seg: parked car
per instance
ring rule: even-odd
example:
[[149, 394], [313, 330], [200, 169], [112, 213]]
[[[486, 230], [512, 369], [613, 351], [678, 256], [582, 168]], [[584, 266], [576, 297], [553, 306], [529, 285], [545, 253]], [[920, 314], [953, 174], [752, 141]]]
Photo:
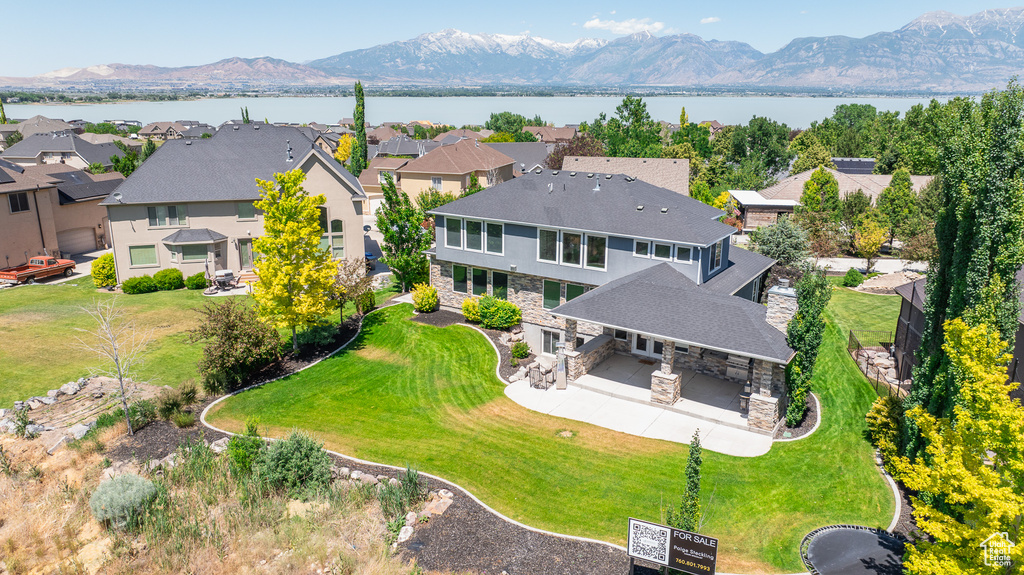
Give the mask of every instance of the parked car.
[[73, 274], [76, 264], [73, 260], [59, 259], [51, 257], [37, 257], [30, 259], [27, 264], [10, 268], [0, 269], [0, 283], [12, 284], [27, 283], [32, 283], [36, 280], [57, 275], [62, 275], [69, 277]]

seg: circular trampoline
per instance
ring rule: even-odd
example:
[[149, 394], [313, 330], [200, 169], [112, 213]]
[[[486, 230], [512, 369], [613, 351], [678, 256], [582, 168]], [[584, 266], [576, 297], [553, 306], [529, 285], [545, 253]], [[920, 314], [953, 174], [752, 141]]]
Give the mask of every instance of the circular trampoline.
[[825, 575], [856, 574], [887, 575], [902, 575], [902, 557], [905, 543], [900, 538], [882, 530], [853, 525], [835, 525], [817, 529], [806, 536], [801, 546], [801, 553], [805, 564], [812, 574]]

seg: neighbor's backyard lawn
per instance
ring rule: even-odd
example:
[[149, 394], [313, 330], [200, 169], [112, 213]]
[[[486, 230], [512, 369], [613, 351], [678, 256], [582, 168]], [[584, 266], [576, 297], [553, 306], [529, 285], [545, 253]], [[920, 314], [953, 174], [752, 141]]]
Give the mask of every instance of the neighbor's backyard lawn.
[[[361, 335], [350, 348], [303, 372], [234, 397], [218, 405], [209, 417], [212, 424], [239, 432], [248, 416], [258, 415], [265, 435], [282, 436], [296, 427], [312, 431], [331, 448], [353, 456], [398, 465], [406, 465], [451, 479], [506, 515], [538, 527], [623, 544], [628, 516], [662, 522], [664, 506], [678, 504], [688, 446], [626, 435], [590, 425], [531, 412], [503, 396], [503, 385], [494, 375], [496, 357], [487, 339], [467, 327], [455, 326], [441, 329], [409, 321], [411, 306], [401, 304], [368, 317]], [[875, 395], [846, 352], [846, 323], [861, 325], [870, 313], [888, 313], [895, 319], [891, 306], [875, 310], [872, 295], [836, 292], [813, 386], [823, 403], [824, 421], [816, 434], [802, 441], [775, 444], [766, 456], [746, 459], [704, 451], [702, 500], [710, 519], [703, 532], [721, 539], [720, 570], [738, 572], [803, 570], [797, 551], [801, 538], [815, 527], [842, 522], [886, 528], [895, 509], [892, 494], [874, 465], [872, 449], [864, 437], [864, 416]], [[565, 429], [577, 432], [570, 440], [558, 435]]]

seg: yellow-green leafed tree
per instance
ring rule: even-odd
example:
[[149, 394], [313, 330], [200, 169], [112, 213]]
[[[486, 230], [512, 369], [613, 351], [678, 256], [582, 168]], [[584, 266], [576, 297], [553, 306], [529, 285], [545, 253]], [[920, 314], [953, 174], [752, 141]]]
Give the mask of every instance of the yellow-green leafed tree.
[[[902, 457], [897, 463], [900, 477], [908, 487], [919, 492], [920, 497], [911, 497], [918, 525], [932, 540], [921, 541], [909, 548], [903, 565], [912, 575], [937, 575], [1018, 573], [1024, 561], [1024, 432], [1024, 412], [1018, 400], [1011, 400], [1008, 393], [1014, 384], [1008, 382], [1006, 364], [1010, 359], [1006, 344], [986, 322], [972, 328], [960, 318], [945, 322], [943, 347], [950, 360], [950, 368], [959, 390], [959, 401], [952, 418], [937, 418], [917, 406], [906, 414], [917, 424], [927, 446], [925, 454], [913, 463]], [[983, 542], [989, 545], [1003, 541], [1003, 535], [1017, 545], [1008, 551], [1010, 566], [987, 564]]]
[[344, 134], [339, 139], [337, 148], [334, 154], [334, 158], [340, 163], [344, 164], [350, 158], [355, 140], [350, 134]]
[[881, 248], [887, 238], [886, 229], [874, 219], [870, 218], [866, 218], [857, 228], [854, 233], [853, 243], [855, 250], [857, 256], [866, 259], [866, 272], [871, 273]]
[[264, 235], [254, 240], [254, 271], [259, 276], [253, 292], [261, 317], [280, 327], [291, 328], [293, 349], [298, 349], [296, 328], [318, 323], [327, 316], [332, 306], [331, 297], [337, 268], [331, 258], [330, 251], [321, 246], [322, 226], [320, 222], [320, 207], [326, 202], [323, 195], [309, 196], [302, 187], [305, 175], [301, 170], [296, 169], [288, 172], [274, 174], [275, 181], [256, 180], [261, 192], [261, 199], [254, 205], [264, 213]]

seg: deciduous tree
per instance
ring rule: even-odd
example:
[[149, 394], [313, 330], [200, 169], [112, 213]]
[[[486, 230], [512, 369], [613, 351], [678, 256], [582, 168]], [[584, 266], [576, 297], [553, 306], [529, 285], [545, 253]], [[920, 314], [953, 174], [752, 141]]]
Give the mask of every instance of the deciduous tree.
[[856, 256], [866, 259], [866, 273], [871, 273], [876, 262], [882, 245], [885, 243], [887, 236], [886, 230], [884, 226], [878, 222], [878, 218], [869, 216], [863, 219], [859, 226], [855, 229], [853, 242]]
[[830, 152], [811, 131], [802, 131], [790, 144], [790, 150], [798, 156], [790, 168], [790, 173], [798, 173], [823, 167], [835, 168]]
[[343, 164], [349, 160], [353, 152], [355, 140], [350, 134], [344, 134], [338, 138], [338, 144], [333, 157], [340, 163]]
[[699, 430], [696, 430], [691, 439], [685, 472], [685, 487], [678, 510], [668, 508], [667, 521], [669, 525], [678, 529], [694, 532], [698, 531], [701, 517], [700, 502], [702, 451], [699, 435]]
[[837, 220], [839, 216], [841, 206], [840, 201], [838, 184], [834, 176], [825, 167], [818, 167], [804, 184], [800, 202], [799, 211], [815, 212], [823, 214], [830, 219]]
[[346, 303], [350, 301], [355, 304], [357, 313], [363, 313], [360, 307], [361, 297], [371, 289], [372, 279], [366, 272], [366, 259], [360, 258], [339, 261], [335, 278], [335, 288], [332, 293], [339, 308], [340, 321], [344, 321], [344, 308]]
[[570, 156], [605, 156], [604, 148], [601, 142], [596, 139], [591, 133], [581, 132], [572, 137], [567, 143], [561, 144], [556, 144], [554, 148], [545, 160], [545, 166], [550, 169], [555, 170], [559, 170], [563, 169], [563, 162], [565, 157]]
[[381, 246], [384, 256], [382, 260], [394, 273], [397, 281], [401, 283], [405, 292], [410, 286], [423, 281], [426, 275], [428, 262], [422, 252], [429, 247], [431, 240], [429, 231], [423, 227], [424, 217], [423, 212], [414, 206], [406, 193], [397, 189], [390, 174], [385, 174], [385, 182], [382, 186], [384, 200], [377, 212], [376, 220], [377, 226], [383, 236], [383, 242]]
[[319, 324], [330, 312], [329, 301], [336, 271], [329, 249], [321, 248], [321, 235], [326, 232], [321, 223], [320, 207], [326, 202], [323, 195], [311, 196], [301, 187], [306, 175], [301, 170], [295, 169], [288, 172], [275, 174], [274, 181], [256, 180], [262, 198], [254, 204], [263, 213], [264, 234], [253, 241], [254, 261], [253, 268], [258, 277], [253, 292], [261, 317], [277, 326], [291, 328], [293, 351], [298, 349], [297, 328]]
[[271, 361], [277, 356], [280, 340], [277, 330], [271, 325], [259, 318], [256, 308], [237, 298], [212, 298], [221, 302], [210, 301], [198, 310], [200, 320], [187, 336], [188, 343], [204, 343], [203, 354], [197, 366], [207, 392], [220, 393], [231, 390], [245, 381], [248, 376]]

